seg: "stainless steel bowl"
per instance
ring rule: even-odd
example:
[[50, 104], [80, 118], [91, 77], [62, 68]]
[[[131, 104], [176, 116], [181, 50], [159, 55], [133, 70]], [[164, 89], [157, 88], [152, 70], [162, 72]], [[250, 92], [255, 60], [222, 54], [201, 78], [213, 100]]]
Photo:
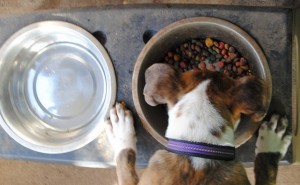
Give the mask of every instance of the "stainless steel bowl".
[[[167, 126], [168, 118], [166, 108], [165, 106], [150, 107], [145, 101], [143, 94], [143, 90], [145, 83], [145, 70], [154, 63], [163, 61], [163, 58], [167, 52], [175, 48], [184, 42], [193, 38], [200, 38], [209, 37], [224, 41], [238, 49], [250, 62], [250, 67], [256, 76], [266, 81], [266, 96], [270, 104], [272, 88], [271, 76], [267, 61], [262, 51], [256, 42], [244, 31], [235, 25], [229, 22], [220, 19], [207, 17], [197, 17], [195, 18], [189, 18], [174, 23], [162, 29], [149, 40], [141, 52], [138, 58], [134, 69], [132, 83], [133, 98], [136, 110], [145, 128], [157, 141], [166, 146], [168, 140], [164, 137]], [[249, 139], [257, 129], [260, 123], [255, 123], [246, 117], [242, 117], [241, 122], [235, 132], [235, 143], [238, 147]]]
[[1, 114], [0, 123], [4, 130], [15, 140], [24, 146], [36, 151], [46, 153], [62, 153], [72, 151], [86, 145], [98, 136], [102, 126], [102, 121], [115, 100], [116, 92], [116, 83], [114, 71], [110, 58], [103, 47], [91, 34], [79, 27], [69, 23], [57, 21], [46, 21], [33, 24], [23, 28], [8, 39], [2, 47], [0, 51], [0, 108]]

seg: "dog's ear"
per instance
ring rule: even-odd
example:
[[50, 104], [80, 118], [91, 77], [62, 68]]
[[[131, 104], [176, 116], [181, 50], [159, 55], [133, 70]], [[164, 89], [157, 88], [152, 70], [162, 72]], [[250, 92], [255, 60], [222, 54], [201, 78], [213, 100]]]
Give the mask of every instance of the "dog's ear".
[[159, 104], [169, 104], [167, 105], [174, 104], [177, 100], [176, 101], [177, 96], [176, 93], [179, 92], [180, 87], [179, 78], [180, 75], [178, 73], [173, 67], [167, 64], [157, 63], [158, 64], [154, 64], [147, 69], [145, 73], [145, 79], [146, 83], [144, 89], [144, 96], [147, 103], [152, 106], [155, 106]]
[[244, 114], [251, 117], [252, 120], [257, 122], [262, 120], [266, 112], [268, 107], [268, 103], [269, 103], [267, 99], [266, 84], [263, 80], [258, 79], [254, 77], [244, 77], [237, 80], [235, 86], [231, 92], [232, 99], [231, 103], [232, 103], [231, 107], [234, 117], [240, 117], [240, 114]]

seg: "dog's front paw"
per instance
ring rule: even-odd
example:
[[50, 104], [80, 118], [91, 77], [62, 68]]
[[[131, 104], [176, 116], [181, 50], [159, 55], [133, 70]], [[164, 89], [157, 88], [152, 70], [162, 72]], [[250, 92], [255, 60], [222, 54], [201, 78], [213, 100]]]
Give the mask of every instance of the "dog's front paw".
[[132, 113], [126, 108], [124, 104], [120, 103], [117, 103], [115, 107], [113, 107], [110, 111], [110, 118], [111, 119], [106, 122], [106, 132], [108, 139], [114, 150], [114, 157], [115, 161], [118, 155], [123, 149], [127, 149], [130, 148], [136, 151], [136, 139], [133, 121]]
[[288, 121], [286, 117], [284, 117], [280, 118], [279, 115], [273, 115], [268, 123], [268, 121], [263, 122], [259, 130], [259, 135], [256, 144], [256, 148], [255, 152], [256, 154], [261, 153], [280, 153], [282, 158], [283, 157], [284, 157], [286, 153], [291, 142], [291, 140], [292, 136], [289, 134], [285, 134], [287, 129]]

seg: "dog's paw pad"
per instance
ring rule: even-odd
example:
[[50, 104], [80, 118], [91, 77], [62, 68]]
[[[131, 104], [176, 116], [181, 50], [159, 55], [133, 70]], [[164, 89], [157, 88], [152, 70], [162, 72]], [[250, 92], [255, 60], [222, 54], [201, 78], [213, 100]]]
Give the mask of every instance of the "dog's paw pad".
[[282, 157], [285, 156], [286, 153], [291, 142], [291, 140], [292, 136], [290, 134], [286, 134], [286, 130], [288, 125], [288, 121], [286, 117], [281, 117], [278, 115], [273, 115], [268, 123], [268, 121], [263, 122], [259, 130], [259, 133], [256, 144], [256, 148], [255, 152], [256, 154], [261, 153], [280, 153]]
[[110, 120], [106, 120], [106, 132], [108, 139], [114, 150], [115, 154], [115, 159], [117, 156], [123, 149], [130, 148], [134, 149], [136, 152], [136, 140], [134, 127], [133, 123], [134, 123], [131, 111], [130, 111], [126, 108], [124, 104], [120, 103], [117, 103], [115, 107], [113, 107], [110, 111]]

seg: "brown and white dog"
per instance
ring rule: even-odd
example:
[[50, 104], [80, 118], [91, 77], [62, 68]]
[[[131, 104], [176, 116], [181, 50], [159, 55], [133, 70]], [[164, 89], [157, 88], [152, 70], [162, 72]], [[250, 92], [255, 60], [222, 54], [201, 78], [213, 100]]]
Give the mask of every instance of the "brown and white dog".
[[[263, 86], [263, 82], [253, 77], [246, 77], [234, 80], [218, 72], [203, 71], [179, 73], [168, 64], [155, 64], [146, 70], [146, 85], [144, 89], [145, 100], [150, 105], [167, 104], [169, 119], [165, 137], [180, 140], [198, 142], [222, 146], [234, 146], [234, 131], [240, 119], [241, 114], [249, 116], [258, 122], [266, 110], [266, 99]], [[117, 103], [110, 113], [110, 119], [107, 123], [106, 131], [109, 140], [114, 149], [117, 166], [118, 185], [152, 184], [157, 185], [196, 185], [200, 184], [227, 185], [245, 185], [250, 184], [242, 164], [236, 160], [225, 161], [182, 155], [164, 150], [157, 151], [149, 161], [147, 168], [139, 180], [135, 170], [136, 148], [136, 141], [131, 112], [126, 109], [124, 105]], [[274, 114], [269, 122], [264, 122], [259, 131], [259, 136], [256, 145], [255, 173], [256, 177], [256, 185], [275, 184], [279, 159], [284, 156], [291, 141], [291, 136], [286, 134], [287, 120]]]

